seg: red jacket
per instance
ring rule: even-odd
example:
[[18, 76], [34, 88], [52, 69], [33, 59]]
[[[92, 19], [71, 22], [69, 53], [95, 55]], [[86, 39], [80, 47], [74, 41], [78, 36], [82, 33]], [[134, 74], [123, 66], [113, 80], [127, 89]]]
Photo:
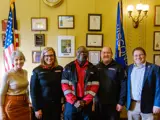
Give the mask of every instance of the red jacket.
[[[77, 89], [78, 77], [77, 79], [78, 75], [76, 74], [79, 74], [76, 68], [76, 66], [75, 61], [72, 61], [72, 62], [66, 65], [63, 71], [62, 76], [62, 82], [61, 80], [62, 89], [64, 93], [67, 103], [68, 101], [70, 104], [74, 104], [76, 101], [78, 96], [77, 95]], [[97, 71], [96, 67], [93, 66], [92, 63], [88, 62], [88, 65], [86, 67], [84, 82], [84, 96], [82, 98], [86, 103], [87, 104], [88, 104], [92, 101], [98, 90], [99, 86], [98, 78], [97, 75]]]

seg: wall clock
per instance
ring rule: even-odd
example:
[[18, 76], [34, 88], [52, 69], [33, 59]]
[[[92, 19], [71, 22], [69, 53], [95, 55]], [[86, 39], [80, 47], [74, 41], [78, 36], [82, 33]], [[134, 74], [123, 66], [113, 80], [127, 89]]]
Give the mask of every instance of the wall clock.
[[47, 5], [51, 7], [57, 7], [62, 4], [63, 0], [43, 0], [43, 2]]

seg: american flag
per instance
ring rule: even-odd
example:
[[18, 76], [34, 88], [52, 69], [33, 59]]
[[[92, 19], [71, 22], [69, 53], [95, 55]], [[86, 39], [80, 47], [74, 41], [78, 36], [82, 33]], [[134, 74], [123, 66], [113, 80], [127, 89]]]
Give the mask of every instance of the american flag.
[[13, 68], [12, 60], [11, 59], [11, 54], [16, 48], [15, 42], [16, 36], [15, 31], [17, 31], [17, 26], [16, 13], [15, 4], [15, 0], [11, 0], [10, 5], [10, 9], [8, 19], [6, 33], [5, 44], [4, 49], [5, 47], [4, 52], [4, 64], [5, 70], [6, 72], [12, 68]]

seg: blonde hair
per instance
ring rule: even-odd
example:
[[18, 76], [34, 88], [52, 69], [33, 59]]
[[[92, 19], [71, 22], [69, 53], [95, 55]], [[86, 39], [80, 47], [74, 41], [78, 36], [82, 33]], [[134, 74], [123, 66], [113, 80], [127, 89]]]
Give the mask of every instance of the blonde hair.
[[54, 56], [54, 62], [53, 66], [56, 66], [54, 67], [58, 66], [58, 63], [55, 51], [52, 47], [47, 47], [43, 49], [41, 53], [41, 65], [45, 65], [44, 57], [46, 52], [47, 52], [51, 50], [53, 52]]
[[11, 56], [12, 64], [16, 56], [17, 57], [22, 57], [24, 60], [25, 62], [25, 57], [23, 53], [19, 50], [16, 50], [12, 52]]

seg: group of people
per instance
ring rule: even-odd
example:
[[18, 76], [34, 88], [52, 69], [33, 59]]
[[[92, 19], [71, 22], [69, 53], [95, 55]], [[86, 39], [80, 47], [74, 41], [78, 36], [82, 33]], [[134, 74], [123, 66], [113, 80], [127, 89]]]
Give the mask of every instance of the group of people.
[[[14, 68], [9, 71], [5, 74], [1, 83], [0, 92], [0, 120], [31, 120], [31, 113], [30, 106], [32, 107], [35, 113], [35, 117], [40, 120], [60, 120], [62, 111], [64, 114], [63, 120], [93, 120], [93, 110], [95, 114], [94, 119], [101, 120], [120, 120], [120, 113], [126, 104], [128, 112], [128, 120], [154, 120], [154, 114], [160, 113], [160, 67], [146, 61], [146, 53], [144, 49], [140, 47], [135, 48], [132, 53], [134, 63], [130, 65], [125, 69], [112, 58], [113, 55], [111, 47], [104, 47], [101, 51], [101, 61], [96, 65], [94, 65], [88, 61], [88, 51], [85, 46], [80, 46], [76, 52], [76, 59], [65, 66], [64, 68], [58, 64], [56, 53], [52, 47], [45, 47], [41, 53], [41, 62], [39, 66], [33, 69], [30, 82], [30, 87], [28, 87], [27, 71], [23, 69], [23, 66], [25, 61], [25, 57], [21, 51], [17, 50], [13, 52], [11, 57]], [[29, 90], [30, 91], [31, 103], [29, 99]]]

